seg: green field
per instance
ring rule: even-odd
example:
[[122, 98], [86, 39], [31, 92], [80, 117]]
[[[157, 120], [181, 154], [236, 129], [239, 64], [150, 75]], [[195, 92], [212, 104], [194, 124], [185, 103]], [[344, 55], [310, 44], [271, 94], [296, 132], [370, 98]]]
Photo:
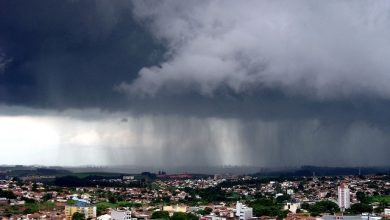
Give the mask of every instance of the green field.
[[369, 199], [370, 203], [375, 202], [385, 202], [390, 203], [390, 195], [383, 195], [381, 196], [373, 196], [369, 197]]

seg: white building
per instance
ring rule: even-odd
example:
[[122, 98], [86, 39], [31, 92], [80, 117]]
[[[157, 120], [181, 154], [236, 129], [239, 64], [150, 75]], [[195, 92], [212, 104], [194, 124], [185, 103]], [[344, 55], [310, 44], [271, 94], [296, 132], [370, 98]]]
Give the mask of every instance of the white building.
[[123, 176], [123, 180], [134, 180], [134, 176], [126, 175], [128, 176]]
[[103, 214], [105, 215], [98, 216], [97, 219], [98, 220], [111, 220], [111, 216], [108, 214]]
[[386, 215], [390, 215], [390, 209], [386, 208], [384, 210], [384, 214]]
[[300, 203], [286, 203], [288, 204], [284, 205], [284, 210], [288, 210], [293, 213], [296, 213], [297, 209], [301, 208], [300, 207]]
[[338, 188], [338, 203], [339, 207], [343, 212], [346, 209], [350, 208], [350, 191], [347, 185], [348, 184], [342, 183], [341, 184]]
[[122, 208], [124, 209], [120, 209], [112, 210], [111, 213], [111, 220], [130, 220], [131, 218], [131, 210], [130, 212], [128, 208]]
[[253, 216], [253, 209], [237, 201], [236, 206], [236, 216], [239, 217], [240, 220], [247, 220], [252, 218]]

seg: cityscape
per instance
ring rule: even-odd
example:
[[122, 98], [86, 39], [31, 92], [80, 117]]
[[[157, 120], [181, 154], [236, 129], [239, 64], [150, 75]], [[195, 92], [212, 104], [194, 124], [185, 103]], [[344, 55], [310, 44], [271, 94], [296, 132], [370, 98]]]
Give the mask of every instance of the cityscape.
[[226, 0], [0, 0], [0, 220], [390, 220], [390, 0], [248, 0], [244, 1]]
[[376, 174], [333, 176], [306, 176], [262, 176], [258, 174], [248, 175], [217, 174], [213, 175], [197, 174], [168, 174], [162, 170], [157, 173], [145, 172], [138, 174], [125, 174], [100, 172], [80, 173], [75, 173], [65, 170], [59, 170], [47, 168], [36, 168], [19, 166], [3, 168], [0, 183], [0, 214], [5, 219], [96, 219], [100, 220], [121, 219], [162, 219], [243, 220], [268, 219], [321, 219], [328, 220], [335, 219], [366, 220], [371, 219], [375, 220], [386, 219], [390, 218], [390, 174]]

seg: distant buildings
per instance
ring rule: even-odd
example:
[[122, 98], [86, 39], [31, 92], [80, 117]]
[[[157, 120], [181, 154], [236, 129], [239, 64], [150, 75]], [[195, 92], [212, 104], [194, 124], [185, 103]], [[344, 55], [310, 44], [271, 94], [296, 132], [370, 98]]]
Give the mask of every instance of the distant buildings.
[[237, 201], [236, 206], [236, 216], [239, 217], [239, 220], [247, 220], [252, 219], [253, 215], [253, 209]]
[[134, 176], [130, 175], [125, 175], [125, 177], [124, 175], [122, 179], [125, 180], [134, 180], [135, 179]]
[[343, 183], [342, 182], [338, 188], [338, 203], [339, 207], [343, 212], [346, 209], [350, 208], [350, 191], [347, 185], [348, 184]]

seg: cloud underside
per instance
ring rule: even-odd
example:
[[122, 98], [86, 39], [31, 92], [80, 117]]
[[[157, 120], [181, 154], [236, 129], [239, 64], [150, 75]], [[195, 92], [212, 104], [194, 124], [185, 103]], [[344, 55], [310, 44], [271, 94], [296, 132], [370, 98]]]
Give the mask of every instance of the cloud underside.
[[222, 88], [227, 88], [236, 93], [246, 93], [259, 89], [277, 89], [286, 94], [299, 95], [323, 99], [342, 99], [355, 96], [370, 95], [389, 98], [390, 64], [387, 59], [390, 55], [390, 18], [388, 14], [390, 3], [385, 1], [378, 1], [374, 3], [359, 1], [350, 2], [342, 1], [313, 2], [309, 1], [294, 2], [278, 1], [249, 1], [244, 4], [233, 1], [218, 1], [204, 2], [192, 1], [184, 3], [179, 1], [149, 2], [135, 2], [134, 13], [137, 18], [146, 25], [154, 36], [167, 46], [166, 59], [158, 65], [141, 68], [138, 79], [133, 82], [124, 82], [116, 87], [131, 94], [151, 96], [161, 93], [179, 94], [188, 91], [194, 91], [206, 96], [213, 96]]

